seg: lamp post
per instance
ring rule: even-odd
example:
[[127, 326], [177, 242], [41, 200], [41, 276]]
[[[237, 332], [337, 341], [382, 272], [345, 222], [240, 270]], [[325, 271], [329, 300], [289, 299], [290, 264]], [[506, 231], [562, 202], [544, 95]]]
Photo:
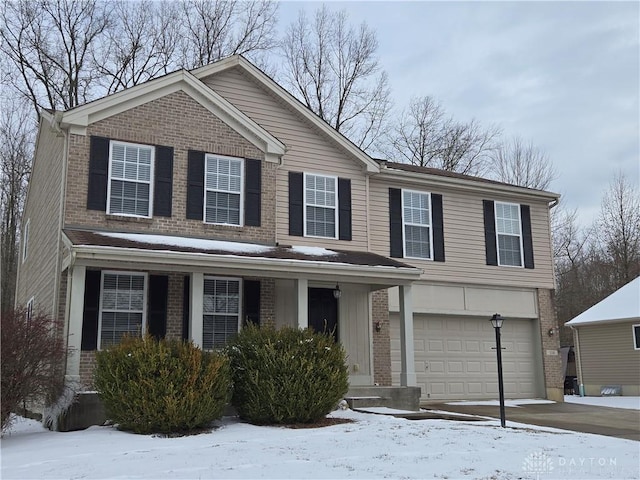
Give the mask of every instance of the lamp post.
[[500, 413], [501, 427], [505, 428], [506, 424], [505, 415], [504, 392], [503, 377], [501, 348], [501, 336], [500, 332], [504, 319], [500, 314], [495, 313], [490, 320], [495, 331], [496, 341], [498, 375], [499, 395], [500, 407]]

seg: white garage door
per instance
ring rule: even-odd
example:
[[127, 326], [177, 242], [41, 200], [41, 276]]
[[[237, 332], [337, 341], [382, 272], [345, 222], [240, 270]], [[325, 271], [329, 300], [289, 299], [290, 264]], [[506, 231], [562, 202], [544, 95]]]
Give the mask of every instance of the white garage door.
[[[415, 366], [418, 384], [424, 400], [453, 399], [498, 399], [497, 363], [495, 345], [495, 332], [488, 318], [437, 317], [416, 313], [414, 321]], [[543, 396], [541, 379], [542, 369], [539, 351], [536, 340], [539, 336], [535, 320], [506, 320], [501, 331], [504, 385], [506, 398], [533, 398]], [[391, 344], [393, 384], [400, 385], [400, 358], [399, 319], [397, 314], [391, 314]]]

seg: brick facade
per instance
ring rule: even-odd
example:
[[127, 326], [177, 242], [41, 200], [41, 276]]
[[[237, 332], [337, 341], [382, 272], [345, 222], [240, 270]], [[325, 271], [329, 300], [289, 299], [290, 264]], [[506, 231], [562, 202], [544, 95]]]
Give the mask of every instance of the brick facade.
[[[392, 384], [391, 373], [391, 355], [388, 295], [388, 290], [379, 290], [372, 293], [372, 301], [373, 363], [374, 383], [383, 386], [388, 386]], [[379, 325], [380, 331], [377, 331]]]
[[[252, 144], [183, 92], [177, 92], [94, 123], [88, 127], [86, 136], [71, 134], [70, 138], [67, 192], [64, 224], [68, 226], [92, 227], [101, 229], [224, 239], [271, 244], [275, 244], [275, 210], [276, 164], [262, 161], [262, 202], [260, 227], [211, 225], [199, 220], [186, 219], [187, 178], [188, 150], [196, 150], [223, 155], [264, 160], [264, 154]], [[172, 217], [139, 218], [108, 215], [104, 212], [86, 209], [88, 181], [78, 181], [88, 178], [90, 135], [145, 144], [170, 146], [174, 148], [173, 171]]]
[[[556, 401], [563, 401], [564, 389], [564, 381], [562, 369], [562, 362], [559, 350], [560, 346], [560, 340], [556, 315], [554, 290], [546, 289], [538, 289], [537, 293], [540, 329], [542, 344], [542, 354], [545, 386], [548, 399]], [[552, 336], [548, 333], [553, 330]]]

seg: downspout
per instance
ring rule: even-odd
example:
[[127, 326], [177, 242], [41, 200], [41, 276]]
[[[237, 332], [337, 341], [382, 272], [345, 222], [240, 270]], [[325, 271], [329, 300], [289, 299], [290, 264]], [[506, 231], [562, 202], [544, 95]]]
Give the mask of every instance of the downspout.
[[[60, 300], [59, 290], [62, 260], [61, 249], [64, 208], [64, 202], [66, 190], [67, 161], [68, 151], [68, 134], [62, 129], [60, 124], [62, 120], [63, 112], [56, 111], [51, 122], [51, 129], [55, 132], [57, 137], [63, 136], [62, 168], [60, 185], [58, 233], [57, 237], [56, 252], [57, 261], [56, 264], [56, 271], [54, 277], [54, 289], [53, 308], [54, 316], [57, 318]], [[67, 328], [65, 320], [65, 329]]]
[[575, 350], [574, 354], [576, 361], [577, 374], [579, 383], [579, 393], [581, 397], [585, 397], [585, 391], [583, 378], [581, 364], [580, 346], [579, 337], [579, 330], [575, 326], [571, 325], [570, 326], [574, 333], [575, 345]]

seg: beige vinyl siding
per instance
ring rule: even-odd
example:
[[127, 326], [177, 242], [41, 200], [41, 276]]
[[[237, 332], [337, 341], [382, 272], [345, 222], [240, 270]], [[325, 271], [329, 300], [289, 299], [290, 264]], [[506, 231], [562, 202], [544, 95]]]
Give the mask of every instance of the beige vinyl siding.
[[[431, 189], [427, 186], [399, 182], [391, 184], [387, 181], [381, 181], [374, 178], [370, 183], [370, 193], [369, 210], [371, 225], [371, 251], [389, 257], [390, 251], [388, 188], [404, 188], [443, 194], [443, 213], [445, 252], [445, 262], [439, 262], [405, 259], [404, 262], [423, 269], [422, 279], [431, 281], [516, 287], [553, 288], [553, 269], [550, 243], [548, 209], [546, 202], [536, 202], [490, 193], [485, 194], [457, 189]], [[519, 203], [530, 205], [535, 268], [487, 266], [486, 261], [483, 214], [483, 203], [484, 199], [489, 200]]]
[[634, 321], [610, 323], [590, 326], [578, 326], [579, 344], [579, 351], [583, 380], [584, 384], [601, 386], [606, 385], [640, 385], [640, 350], [634, 350], [632, 325], [640, 323], [640, 318]]
[[[367, 250], [367, 228], [366, 179], [363, 168], [359, 161], [340, 149], [335, 143], [306, 120], [247, 77], [238, 69], [231, 69], [204, 79], [205, 83], [286, 145], [287, 151], [283, 158], [283, 165], [278, 171], [277, 178], [276, 229], [278, 242], [286, 244], [324, 246], [332, 246], [336, 248], [362, 250]], [[288, 233], [288, 171], [295, 171], [331, 175], [351, 179], [352, 207], [352, 241], [345, 241], [299, 237], [291, 237]]]
[[17, 305], [24, 307], [30, 298], [34, 296], [34, 309], [53, 315], [57, 313], [55, 289], [57, 285], [57, 271], [60, 212], [64, 147], [64, 137], [58, 136], [51, 129], [47, 120], [42, 120], [39, 131], [37, 155], [34, 160], [27, 199], [23, 216], [23, 228], [28, 218], [30, 224], [29, 229], [28, 256], [26, 261], [22, 264], [22, 243], [20, 247], [19, 268], [16, 299]]

